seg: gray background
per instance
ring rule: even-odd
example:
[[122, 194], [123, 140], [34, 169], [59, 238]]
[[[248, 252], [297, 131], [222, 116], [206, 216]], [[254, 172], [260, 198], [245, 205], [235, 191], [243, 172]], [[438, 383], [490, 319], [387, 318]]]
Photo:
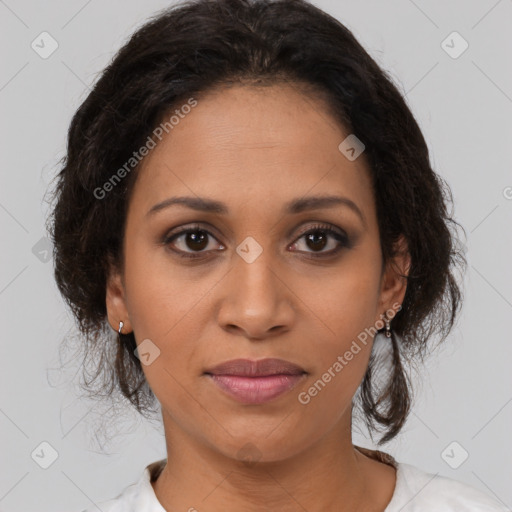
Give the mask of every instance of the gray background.
[[[107, 435], [116, 436], [107, 444], [94, 430], [101, 416], [116, 411], [77, 398], [72, 379], [77, 369], [59, 374], [58, 345], [74, 325], [54, 285], [51, 262], [46, 260], [44, 219], [47, 211], [43, 198], [60, 157], [64, 154], [66, 133], [71, 117], [96, 77], [127, 37], [150, 15], [170, 3], [162, 1], [51, 1], [47, 2], [0, 0], [1, 65], [0, 90], [2, 157], [0, 199], [0, 223], [2, 238], [0, 277], [0, 307], [2, 323], [0, 401], [1, 452], [0, 511], [78, 511], [98, 501], [116, 496], [139, 477], [145, 465], [166, 455], [160, 423], [143, 421], [130, 412], [115, 417], [120, 421]], [[399, 439], [383, 447], [400, 461], [471, 484], [512, 507], [512, 443], [511, 439], [512, 389], [510, 385], [512, 290], [510, 263], [512, 251], [512, 184], [511, 161], [512, 72], [510, 68], [512, 0], [446, 1], [393, 0], [389, 1], [319, 0], [315, 3], [347, 25], [378, 63], [391, 73], [419, 122], [431, 151], [433, 167], [449, 182], [454, 196], [456, 217], [468, 233], [468, 272], [464, 281], [466, 298], [462, 315], [444, 348], [428, 361], [412, 415]], [[49, 32], [60, 46], [48, 59], [42, 59], [30, 46], [43, 30]], [[455, 30], [470, 44], [458, 58], [451, 58], [441, 43]], [[51, 445], [59, 457], [45, 470], [30, 456], [44, 441]], [[356, 435], [354, 441], [370, 447], [369, 442]], [[452, 52], [459, 50], [461, 42], [454, 40]], [[43, 445], [44, 459], [52, 451]], [[466, 450], [470, 456], [460, 464]]]

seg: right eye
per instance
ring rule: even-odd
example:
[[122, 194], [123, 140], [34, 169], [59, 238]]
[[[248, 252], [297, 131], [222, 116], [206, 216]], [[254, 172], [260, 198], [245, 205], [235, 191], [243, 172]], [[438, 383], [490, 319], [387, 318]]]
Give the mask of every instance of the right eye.
[[[178, 245], [182, 247], [175, 248], [171, 247], [171, 250], [177, 253], [179, 257], [188, 258], [195, 258], [204, 257], [204, 253], [209, 252], [215, 249], [206, 250], [210, 244], [209, 243], [209, 237], [216, 239], [211, 233], [200, 226], [196, 225], [191, 227], [185, 228], [177, 232], [172, 232], [166, 235], [164, 241], [164, 245]], [[220, 244], [220, 251], [226, 248]], [[186, 250], [190, 248], [190, 252]]]

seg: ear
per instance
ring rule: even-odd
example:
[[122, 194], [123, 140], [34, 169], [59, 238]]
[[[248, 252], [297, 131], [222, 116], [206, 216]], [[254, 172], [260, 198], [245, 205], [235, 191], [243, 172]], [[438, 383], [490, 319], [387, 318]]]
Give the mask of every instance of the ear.
[[126, 334], [133, 331], [126, 306], [125, 294], [125, 290], [121, 272], [111, 265], [111, 270], [107, 279], [106, 290], [106, 304], [108, 320], [112, 328], [117, 332], [119, 328], [120, 322], [123, 322], [122, 333]]
[[406, 291], [407, 285], [407, 278], [401, 275], [408, 276], [411, 264], [411, 260], [407, 243], [405, 238], [402, 234], [395, 245], [396, 254], [387, 264], [382, 276], [380, 290], [380, 294], [378, 306], [378, 315], [375, 321], [381, 320], [381, 315], [389, 310], [399, 311], [398, 305], [402, 305]]

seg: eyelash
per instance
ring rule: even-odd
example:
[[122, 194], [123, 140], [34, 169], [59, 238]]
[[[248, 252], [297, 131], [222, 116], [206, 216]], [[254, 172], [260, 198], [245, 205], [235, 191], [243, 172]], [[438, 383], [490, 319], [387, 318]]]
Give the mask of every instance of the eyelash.
[[[347, 236], [342, 232], [328, 224], [318, 224], [309, 228], [300, 234], [291, 245], [295, 244], [299, 240], [305, 236], [319, 231], [335, 238], [341, 244], [336, 248], [326, 252], [314, 252], [307, 253], [314, 255], [308, 257], [315, 258], [322, 258], [331, 257], [337, 254], [343, 247], [350, 248], [351, 244]], [[217, 238], [209, 231], [197, 224], [190, 227], [186, 228], [174, 233], [167, 234], [163, 240], [163, 245], [169, 245], [180, 236], [200, 231], [213, 238]], [[180, 257], [191, 260], [199, 258], [203, 258], [207, 251], [201, 251], [193, 253], [188, 253], [180, 250], [170, 249]]]

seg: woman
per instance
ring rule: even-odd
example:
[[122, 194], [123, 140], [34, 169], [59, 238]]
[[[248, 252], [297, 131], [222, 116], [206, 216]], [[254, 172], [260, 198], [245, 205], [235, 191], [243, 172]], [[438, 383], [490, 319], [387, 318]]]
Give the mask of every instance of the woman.
[[[114, 384], [141, 414], [160, 403], [168, 457], [145, 468], [139, 481], [114, 499], [98, 505], [101, 510], [308, 511], [445, 511], [502, 510], [497, 502], [469, 486], [396, 461], [390, 454], [353, 446], [351, 432], [354, 405], [358, 405], [371, 432], [381, 434], [381, 444], [398, 435], [410, 410], [410, 386], [403, 363], [424, 354], [433, 335], [447, 336], [459, 311], [462, 295], [453, 273], [465, 265], [446, 206], [450, 190], [431, 168], [426, 144], [417, 124], [395, 86], [342, 24], [305, 1], [200, 0], [177, 5], [146, 23], [116, 55], [70, 123], [67, 160], [58, 177], [52, 221], [56, 282], [77, 318], [87, 347], [112, 374], [111, 392]], [[107, 322], [117, 338], [106, 333]]]

